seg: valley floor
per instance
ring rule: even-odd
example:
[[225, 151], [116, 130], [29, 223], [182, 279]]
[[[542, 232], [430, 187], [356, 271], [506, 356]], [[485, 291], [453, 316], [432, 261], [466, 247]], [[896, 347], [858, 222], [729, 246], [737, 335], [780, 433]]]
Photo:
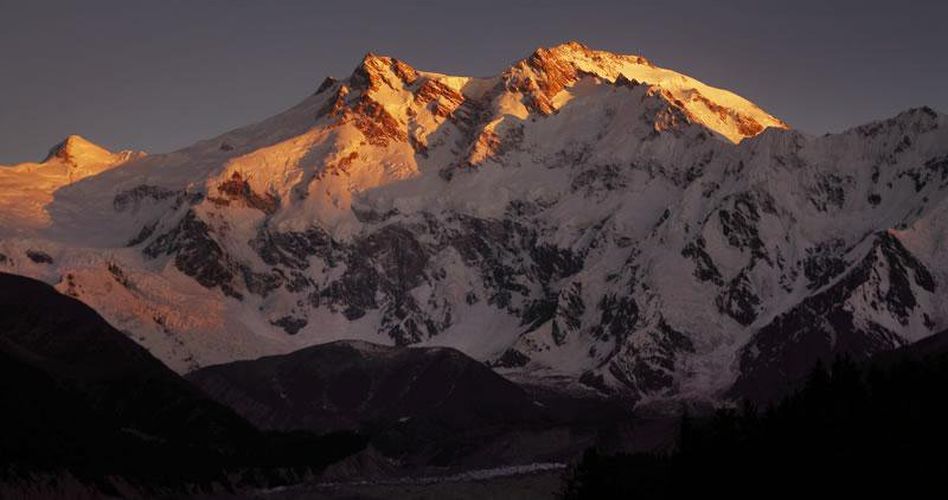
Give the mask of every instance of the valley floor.
[[[386, 500], [479, 500], [496, 498], [511, 499], [535, 499], [540, 500], [557, 498], [562, 491], [566, 466], [558, 463], [549, 463], [505, 468], [477, 470], [449, 476], [431, 476], [390, 480], [302, 485], [271, 490], [255, 494], [253, 498], [272, 500], [294, 500], [311, 499], [318, 500], [341, 499]], [[237, 497], [214, 497], [214, 500], [230, 500]]]

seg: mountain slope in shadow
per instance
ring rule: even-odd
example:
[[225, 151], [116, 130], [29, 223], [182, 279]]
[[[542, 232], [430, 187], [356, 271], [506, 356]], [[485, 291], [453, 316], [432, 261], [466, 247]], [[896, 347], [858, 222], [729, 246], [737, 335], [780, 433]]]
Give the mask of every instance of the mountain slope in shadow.
[[0, 482], [24, 482], [38, 474], [71, 476], [109, 492], [111, 478], [120, 478], [143, 491], [174, 490], [190, 484], [226, 483], [225, 475], [237, 470], [273, 471], [297, 466], [318, 468], [359, 448], [358, 438], [342, 436], [319, 438], [309, 435], [265, 434], [227, 408], [211, 400], [77, 300], [62, 295], [44, 283], [21, 277], [0, 273], [0, 407], [0, 425], [4, 429], [0, 441]]
[[[804, 383], [787, 396], [763, 408], [746, 402], [740, 410], [726, 406], [709, 415], [681, 417], [676, 447], [669, 453], [608, 454], [591, 448], [569, 473], [564, 499], [653, 498], [684, 498], [712, 494], [735, 498], [755, 498], [779, 484], [783, 496], [809, 497], [817, 486], [821, 492], [849, 497], [886, 495], [901, 498], [921, 497], [940, 488], [948, 469], [948, 458], [943, 451], [948, 447], [948, 392], [948, 332], [941, 332], [916, 343], [877, 355], [866, 362], [838, 356], [831, 364], [817, 363]], [[740, 470], [740, 484], [720, 479]]]
[[185, 376], [214, 399], [230, 407], [260, 428], [280, 431], [326, 429], [357, 431], [368, 439], [372, 447], [408, 471], [418, 467], [484, 467], [542, 461], [567, 460], [594, 440], [600, 426], [620, 419], [624, 411], [611, 401], [532, 392], [495, 373], [491, 368], [454, 349], [437, 347], [390, 347], [359, 341], [339, 341], [303, 349], [293, 353], [203, 368]]
[[437, 421], [445, 427], [458, 429], [535, 418], [540, 412], [531, 397], [522, 389], [494, 372], [488, 367], [451, 348], [408, 348], [390, 347], [359, 341], [339, 341], [297, 351], [290, 354], [209, 367], [187, 374], [187, 378], [261, 428], [280, 430], [313, 429], [351, 429], [367, 423], [397, 420], [404, 422], [411, 420]]

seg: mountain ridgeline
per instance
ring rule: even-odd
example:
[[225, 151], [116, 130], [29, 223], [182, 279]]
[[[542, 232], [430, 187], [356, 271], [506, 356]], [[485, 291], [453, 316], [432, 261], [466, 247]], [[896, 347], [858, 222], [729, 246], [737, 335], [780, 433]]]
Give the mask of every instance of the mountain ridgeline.
[[[187, 374], [186, 378], [215, 400], [231, 408], [259, 428], [272, 431], [355, 432], [366, 437], [372, 452], [365, 454], [373, 460], [383, 457], [388, 469], [395, 464], [404, 469], [416, 467], [492, 467], [520, 465], [537, 461], [567, 461], [585, 446], [594, 444], [599, 427], [627, 419], [629, 413], [614, 402], [600, 398], [562, 396], [523, 388], [501, 376], [484, 364], [450, 348], [385, 346], [358, 341], [339, 341], [303, 349], [289, 354], [206, 367]], [[392, 472], [382, 468], [371, 473]]]
[[441, 348], [404, 349], [356, 341], [340, 341], [297, 351], [291, 354], [209, 367], [188, 374], [186, 378], [263, 429], [284, 430], [306, 429], [318, 432], [358, 429], [363, 424], [386, 420], [417, 421], [426, 426], [441, 425], [452, 433], [479, 426], [528, 420], [538, 413], [532, 398], [521, 388], [495, 373], [491, 369], [453, 349]]
[[616, 396], [641, 404], [728, 398], [768, 401], [805, 377], [815, 361], [845, 354], [859, 360], [924, 338], [948, 326], [948, 308], [942, 290], [948, 277], [944, 245], [948, 184], [948, 118], [925, 107], [835, 134], [810, 137], [733, 93], [657, 66], [644, 57], [596, 51], [575, 42], [539, 50], [493, 77], [474, 78], [421, 71], [395, 58], [368, 54], [347, 79], [328, 79], [300, 104], [263, 121], [168, 154], [110, 153], [76, 137], [66, 141], [43, 162], [0, 169], [0, 270], [41, 279], [84, 302], [179, 373], [232, 361], [286, 353], [338, 340], [455, 348], [516, 381]]

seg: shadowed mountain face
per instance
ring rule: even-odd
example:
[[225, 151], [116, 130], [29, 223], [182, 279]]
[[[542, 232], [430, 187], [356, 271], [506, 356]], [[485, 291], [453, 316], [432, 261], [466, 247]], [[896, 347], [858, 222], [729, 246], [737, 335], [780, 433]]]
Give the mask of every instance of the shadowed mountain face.
[[[254, 428], [226, 409], [206, 398], [127, 337], [109, 326], [93, 311], [76, 300], [65, 297], [46, 285], [26, 278], [3, 274], [0, 278], [0, 354], [2, 358], [5, 429], [34, 428], [38, 433], [3, 433], [4, 444], [20, 445], [24, 456], [46, 452], [41, 447], [47, 445], [61, 447], [59, 456], [81, 458], [88, 453], [105, 455], [122, 449], [109, 450], [109, 444], [117, 440], [133, 447], [137, 439], [143, 444], [160, 441], [168, 445], [211, 451], [225, 455], [235, 453], [234, 446], [255, 432]], [[36, 442], [40, 436], [49, 436], [48, 442]], [[50, 435], [54, 428], [62, 432], [60, 436]]]
[[[823, 494], [851, 497], [924, 497], [941, 488], [948, 469], [948, 427], [944, 426], [948, 415], [948, 332], [942, 331], [917, 343], [884, 352], [863, 363], [841, 356], [831, 362], [811, 366], [806, 382], [761, 411], [750, 403], [740, 410], [725, 407], [706, 417], [682, 416], [675, 449], [670, 454], [604, 454], [591, 449], [573, 470], [565, 489], [564, 499], [628, 498], [647, 499], [688, 498], [717, 495], [727, 498], [754, 498], [780, 484], [782, 496], [809, 498], [817, 484]], [[720, 480], [740, 470], [740, 485]]]
[[[0, 421], [0, 478], [11, 480], [33, 473], [70, 473], [81, 480], [100, 481], [109, 476], [123, 477], [146, 486], [176, 485], [222, 479], [222, 471], [235, 467], [264, 467], [277, 464], [290, 465], [296, 457], [291, 444], [279, 449], [275, 436], [266, 435], [222, 405], [210, 400], [123, 334], [111, 327], [90, 308], [42, 283], [26, 278], [0, 273]], [[312, 466], [318, 466], [339, 451], [328, 443], [321, 449], [309, 438]], [[305, 439], [296, 440], [301, 449]]]
[[[840, 355], [859, 360], [908, 344], [900, 334], [910, 328], [910, 317], [925, 295], [931, 296], [936, 290], [936, 283], [930, 271], [914, 257], [896, 237], [887, 232], [872, 236], [867, 255], [857, 261], [833, 284], [806, 298], [798, 305], [779, 315], [759, 331], [741, 352], [741, 373], [731, 389], [731, 395], [763, 403], [789, 394], [806, 378], [817, 360], [827, 364]], [[862, 311], [891, 315], [887, 322], [859, 320]], [[928, 330], [934, 326], [933, 320], [926, 314], [920, 320]]]
[[915, 343], [907, 345], [897, 349], [878, 354], [872, 359], [875, 365], [886, 367], [902, 362], [906, 362], [922, 360], [927, 358], [942, 357], [948, 359], [948, 329], [933, 335]]
[[185, 376], [188, 380], [262, 429], [287, 431], [300, 430], [355, 430], [366, 435], [373, 447], [402, 466], [489, 466], [566, 459], [593, 440], [599, 427], [623, 420], [624, 410], [604, 399], [530, 392], [499, 375], [486, 365], [450, 348], [392, 347], [357, 341], [337, 341], [288, 354], [203, 368]]
[[340, 341], [297, 351], [291, 354], [210, 367], [190, 373], [186, 377], [220, 402], [224, 403], [261, 428], [277, 430], [297, 430], [352, 429], [365, 424], [417, 420], [437, 423], [443, 427], [458, 429], [520, 421], [538, 416], [540, 411], [527, 393], [486, 366], [451, 348], [406, 348], [390, 347], [356, 341]]

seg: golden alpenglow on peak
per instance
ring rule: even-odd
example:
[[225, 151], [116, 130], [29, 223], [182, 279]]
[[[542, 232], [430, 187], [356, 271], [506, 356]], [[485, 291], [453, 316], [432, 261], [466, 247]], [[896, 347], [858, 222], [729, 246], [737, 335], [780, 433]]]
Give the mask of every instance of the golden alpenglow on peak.
[[92, 142], [77, 134], [73, 134], [66, 137], [63, 141], [52, 148], [44, 161], [48, 161], [54, 158], [58, 158], [64, 161], [74, 163], [97, 162], [104, 162], [110, 160], [113, 154], [112, 152]]
[[571, 87], [584, 77], [594, 77], [612, 83], [637, 82], [649, 86], [654, 94], [663, 98], [680, 111], [689, 122], [701, 124], [734, 143], [758, 134], [768, 127], [789, 128], [786, 123], [766, 112], [753, 103], [727, 90], [713, 87], [698, 80], [674, 71], [656, 66], [648, 59], [639, 55], [622, 54], [592, 49], [578, 42], [572, 41], [547, 48], [539, 48], [527, 58], [517, 62], [504, 73], [512, 88], [529, 95], [529, 106], [542, 114], [548, 115], [556, 111], [556, 95]]
[[[678, 117], [671, 121], [680, 125], [691, 123], [705, 127], [722, 138], [735, 143], [758, 134], [768, 127], [789, 128], [787, 124], [749, 101], [727, 90], [713, 87], [698, 80], [671, 70], [659, 67], [643, 56], [595, 50], [577, 41], [571, 41], [557, 45], [538, 48], [526, 58], [516, 61], [498, 76], [486, 78], [447, 75], [419, 70], [399, 59], [368, 52], [338, 92], [360, 91], [362, 97], [370, 96], [396, 116], [412, 107], [405, 99], [413, 98], [420, 88], [429, 91], [435, 86], [451, 89], [465, 100], [475, 99], [466, 107], [487, 111], [499, 106], [495, 111], [519, 116], [523, 112], [546, 116], [556, 113], [577, 94], [577, 86], [583, 79], [594, 78], [599, 86], [643, 84], [648, 95], [664, 101]], [[513, 100], [522, 101], [523, 111], [507, 108]], [[327, 79], [320, 88], [321, 92], [335, 85], [335, 80]], [[656, 129], [667, 129], [669, 121], [664, 119]]]

